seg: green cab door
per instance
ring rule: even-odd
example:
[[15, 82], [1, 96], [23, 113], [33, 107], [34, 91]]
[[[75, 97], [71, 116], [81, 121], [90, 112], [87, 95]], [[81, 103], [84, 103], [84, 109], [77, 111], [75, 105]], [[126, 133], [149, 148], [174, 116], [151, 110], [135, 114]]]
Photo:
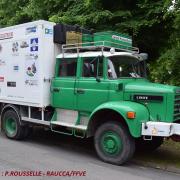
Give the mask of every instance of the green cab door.
[[57, 59], [56, 68], [55, 77], [52, 82], [51, 87], [51, 103], [53, 107], [64, 109], [74, 109], [76, 105], [76, 98], [75, 89], [77, 66], [77, 58], [73, 58], [67, 59], [69, 58], [66, 58], [62, 59]]
[[85, 58], [80, 58], [81, 64], [81, 72], [79, 77], [77, 80], [75, 91], [77, 95], [77, 104], [76, 106], [78, 111], [92, 112], [99, 105], [108, 101], [108, 94], [109, 82], [104, 77], [104, 73], [103, 69], [105, 69], [105, 63], [103, 57], [87, 57], [89, 58], [83, 57]]

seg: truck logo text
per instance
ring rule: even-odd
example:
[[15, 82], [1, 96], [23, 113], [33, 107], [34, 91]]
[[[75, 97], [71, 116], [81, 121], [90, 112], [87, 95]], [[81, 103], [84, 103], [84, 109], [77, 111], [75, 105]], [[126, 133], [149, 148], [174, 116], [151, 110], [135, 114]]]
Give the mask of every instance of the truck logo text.
[[163, 101], [163, 96], [159, 96], [147, 95], [134, 95], [133, 98], [135, 101], [141, 100], [144, 101]]

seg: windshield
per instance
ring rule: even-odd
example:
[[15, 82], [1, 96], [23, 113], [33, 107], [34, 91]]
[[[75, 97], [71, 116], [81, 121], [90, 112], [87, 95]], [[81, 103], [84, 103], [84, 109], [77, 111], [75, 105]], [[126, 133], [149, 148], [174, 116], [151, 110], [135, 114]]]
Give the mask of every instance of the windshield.
[[145, 66], [145, 62], [143, 61], [141, 61], [136, 58], [131, 57], [127, 56], [115, 56], [111, 57], [108, 57], [108, 76], [110, 79], [125, 78], [131, 77], [132, 78], [141, 78], [146, 77]]

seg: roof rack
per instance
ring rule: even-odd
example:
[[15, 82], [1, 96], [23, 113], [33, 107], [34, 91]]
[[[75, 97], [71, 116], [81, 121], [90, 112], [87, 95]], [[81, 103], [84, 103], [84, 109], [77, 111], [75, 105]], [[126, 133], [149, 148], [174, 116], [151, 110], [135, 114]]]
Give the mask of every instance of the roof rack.
[[63, 56], [65, 52], [77, 53], [87, 51], [102, 51], [102, 54], [105, 51], [107, 51], [112, 48], [114, 48], [116, 52], [122, 51], [134, 53], [139, 53], [139, 48], [130, 46], [124, 44], [111, 42], [112, 41], [97, 41], [95, 42], [78, 43], [72, 44], [66, 44], [62, 45], [62, 50]]

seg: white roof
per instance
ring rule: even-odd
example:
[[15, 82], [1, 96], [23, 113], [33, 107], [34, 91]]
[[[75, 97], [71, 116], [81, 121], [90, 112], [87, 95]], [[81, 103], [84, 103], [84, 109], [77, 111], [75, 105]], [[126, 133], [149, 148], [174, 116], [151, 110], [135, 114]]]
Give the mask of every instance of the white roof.
[[2, 31], [6, 31], [7, 29], [7, 31], [18, 28], [22, 27], [31, 26], [42, 24], [50, 24], [55, 25], [55, 23], [43, 20], [39, 20], [37, 21], [29, 22], [25, 23], [12, 26], [1, 28], [0, 29], [0, 33]]
[[[69, 58], [84, 57], [93, 57], [102, 56], [102, 51], [89, 51], [85, 52], [80, 52], [79, 54], [77, 53], [66, 53], [62, 54], [62, 53], [57, 56], [57, 58]], [[129, 52], [119, 52], [111, 53], [107, 51], [104, 51], [103, 54], [104, 57], [120, 56], [124, 56], [133, 57], [139, 59], [141, 59], [141, 57], [136, 54]]]

